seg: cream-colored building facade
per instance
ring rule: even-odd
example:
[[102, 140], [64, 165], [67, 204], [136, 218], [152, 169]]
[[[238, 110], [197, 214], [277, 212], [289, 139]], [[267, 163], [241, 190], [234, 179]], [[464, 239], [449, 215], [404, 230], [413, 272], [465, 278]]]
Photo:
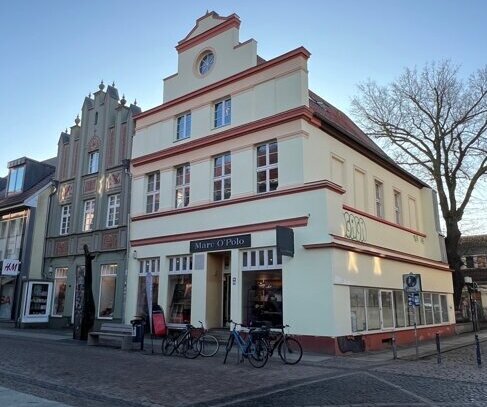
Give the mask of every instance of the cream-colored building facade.
[[[228, 327], [228, 321], [272, 325], [289, 324], [291, 332], [299, 336], [306, 347], [333, 353], [382, 347], [395, 331], [398, 342], [412, 341], [413, 310], [403, 292], [403, 274], [421, 274], [422, 286], [421, 305], [416, 308], [420, 337], [451, 333], [454, 319], [451, 278], [439, 230], [434, 191], [396, 165], [341, 112], [309, 90], [307, 63], [311, 53], [301, 47], [267, 61], [258, 56], [256, 40], [239, 41], [240, 20], [235, 14], [224, 18], [212, 12], [198, 19], [192, 31], [177, 46], [178, 72], [164, 80], [164, 103], [137, 116], [132, 154], [131, 251], [127, 281], [126, 319], [146, 309], [145, 276], [149, 270], [153, 276], [154, 299], [164, 310], [170, 324], [204, 321], [209, 328]], [[276, 226], [291, 228], [294, 234], [294, 256], [281, 256], [276, 247]]]

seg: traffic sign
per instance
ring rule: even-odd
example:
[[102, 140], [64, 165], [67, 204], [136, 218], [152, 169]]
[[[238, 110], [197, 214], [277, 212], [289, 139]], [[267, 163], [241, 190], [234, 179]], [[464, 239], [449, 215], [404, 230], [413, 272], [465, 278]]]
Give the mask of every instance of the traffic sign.
[[410, 274], [404, 274], [403, 277], [403, 283], [404, 291], [408, 293], [417, 293], [421, 292], [421, 276], [422, 275], [418, 274], [408, 273]]

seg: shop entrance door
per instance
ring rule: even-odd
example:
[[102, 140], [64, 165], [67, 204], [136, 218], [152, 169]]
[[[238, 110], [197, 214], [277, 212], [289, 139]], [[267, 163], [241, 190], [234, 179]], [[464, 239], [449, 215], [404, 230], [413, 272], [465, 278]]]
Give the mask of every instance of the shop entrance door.
[[230, 313], [231, 309], [231, 273], [225, 273], [223, 280], [223, 314], [222, 318], [224, 327], [229, 327], [230, 323], [231, 315]]
[[393, 304], [392, 291], [384, 291], [380, 290], [380, 303], [381, 319], [382, 329], [390, 329], [394, 328], [394, 319]]

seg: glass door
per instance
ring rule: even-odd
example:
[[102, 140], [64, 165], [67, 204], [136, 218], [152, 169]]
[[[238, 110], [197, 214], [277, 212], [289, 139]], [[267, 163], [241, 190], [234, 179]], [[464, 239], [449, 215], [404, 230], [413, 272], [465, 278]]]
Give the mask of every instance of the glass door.
[[229, 327], [230, 325], [229, 320], [230, 322], [231, 298], [231, 274], [225, 272], [223, 282], [223, 327]]
[[381, 289], [380, 296], [380, 303], [381, 319], [382, 329], [390, 329], [394, 328], [394, 319], [393, 306], [392, 291], [382, 291]]

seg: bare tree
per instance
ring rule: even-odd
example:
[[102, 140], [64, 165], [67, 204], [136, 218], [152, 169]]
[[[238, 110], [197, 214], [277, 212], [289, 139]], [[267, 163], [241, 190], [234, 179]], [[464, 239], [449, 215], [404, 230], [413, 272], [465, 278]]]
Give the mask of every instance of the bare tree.
[[459, 304], [464, 283], [461, 271], [462, 262], [457, 250], [461, 233], [459, 226], [474, 191], [487, 172], [487, 65], [473, 74], [467, 79], [462, 79], [459, 74], [459, 67], [448, 61], [428, 64], [420, 71], [413, 69], [406, 69], [398, 79], [385, 86], [380, 86], [372, 80], [359, 85], [359, 94], [352, 101], [353, 113], [367, 134], [375, 138], [396, 161], [424, 180], [432, 183], [438, 193], [439, 202], [446, 229], [446, 247], [449, 264], [453, 270], [454, 298], [456, 309]]

